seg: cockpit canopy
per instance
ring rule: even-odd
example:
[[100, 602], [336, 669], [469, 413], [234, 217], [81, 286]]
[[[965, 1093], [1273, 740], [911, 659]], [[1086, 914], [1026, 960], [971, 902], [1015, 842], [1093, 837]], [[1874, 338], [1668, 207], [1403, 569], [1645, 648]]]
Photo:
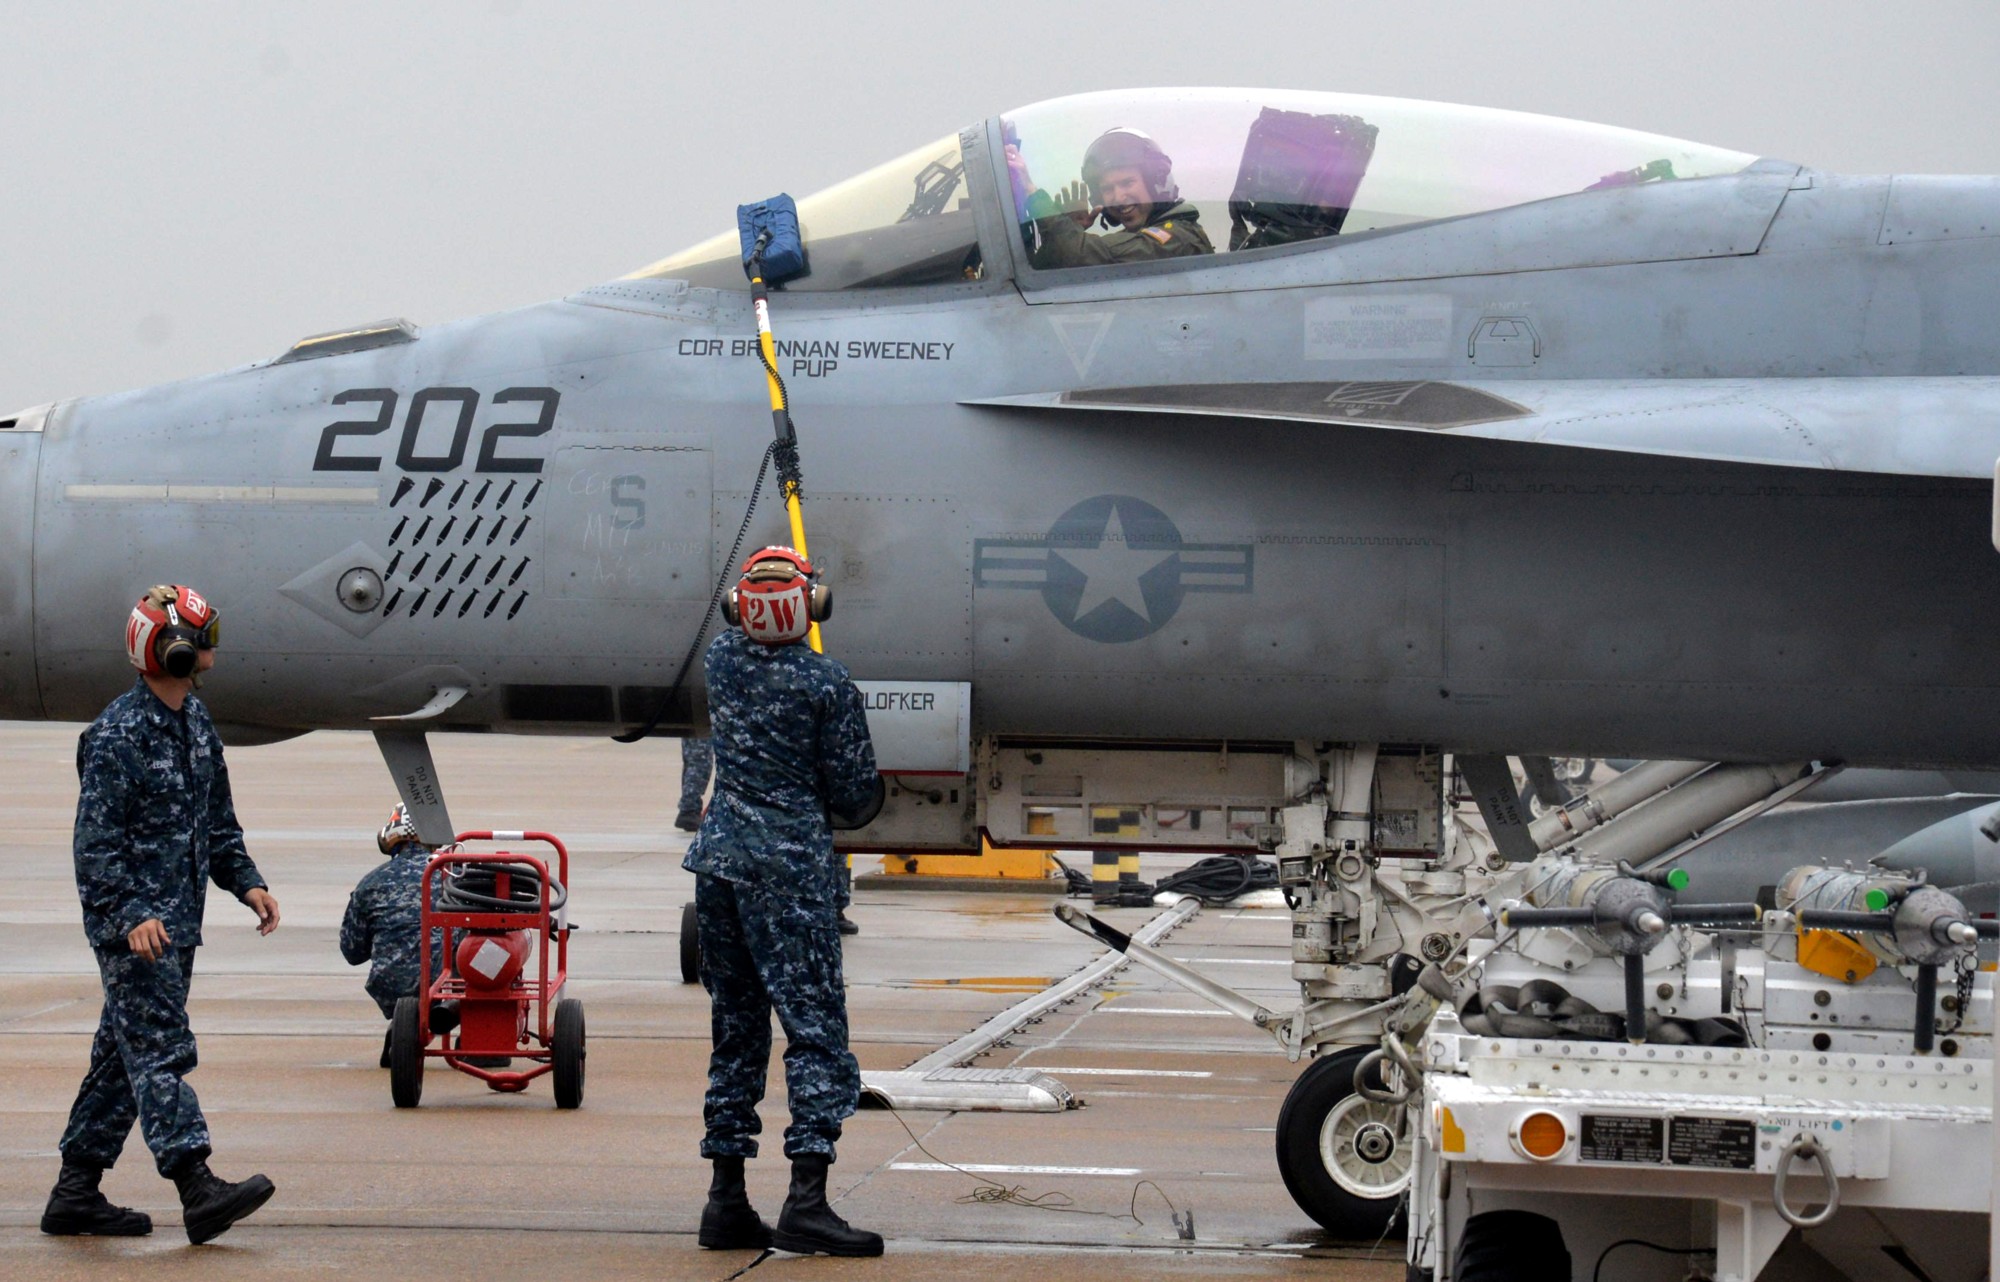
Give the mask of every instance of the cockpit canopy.
[[[939, 285], [979, 279], [989, 272], [975, 225], [974, 200], [1000, 205], [1002, 224], [1019, 228], [1018, 264], [1026, 271], [1087, 265], [1050, 256], [1044, 219], [1070, 212], [1079, 224], [1100, 211], [1083, 179], [1092, 144], [1108, 133], [1143, 136], [1169, 165], [1149, 217], [1163, 219], [1177, 196], [1182, 220], [1193, 214], [1216, 254], [1253, 254], [1303, 242], [1381, 231], [1605, 188], [1732, 174], [1754, 164], [1755, 156], [1641, 132], [1525, 113], [1365, 95], [1246, 89], [1162, 89], [1103, 92], [1045, 101], [1008, 114], [985, 127], [949, 136], [797, 202], [810, 271], [786, 287], [794, 291]], [[733, 230], [650, 265], [634, 276], [675, 277], [712, 288], [747, 289]], [[1143, 236], [1143, 227], [1120, 227], [1107, 210], [1091, 224], [1087, 239]]]

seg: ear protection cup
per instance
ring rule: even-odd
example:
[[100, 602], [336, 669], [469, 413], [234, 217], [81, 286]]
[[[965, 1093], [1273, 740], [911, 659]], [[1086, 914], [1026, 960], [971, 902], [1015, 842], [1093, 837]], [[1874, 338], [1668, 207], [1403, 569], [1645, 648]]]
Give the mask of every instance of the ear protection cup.
[[741, 626], [741, 613], [738, 598], [738, 588], [732, 585], [721, 604], [721, 612], [727, 624], [732, 627]]
[[815, 578], [812, 582], [809, 594], [809, 616], [815, 622], [823, 622], [831, 617], [833, 606], [832, 594], [830, 587], [819, 582]]
[[161, 666], [167, 676], [183, 679], [193, 675], [198, 661], [198, 650], [193, 630], [183, 627], [171, 627], [161, 630], [153, 645]]

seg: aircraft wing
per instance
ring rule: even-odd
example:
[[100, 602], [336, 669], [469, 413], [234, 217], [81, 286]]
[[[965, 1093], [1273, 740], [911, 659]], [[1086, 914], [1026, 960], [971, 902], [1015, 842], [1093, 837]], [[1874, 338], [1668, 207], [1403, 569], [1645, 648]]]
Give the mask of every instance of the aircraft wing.
[[1136, 412], [1366, 426], [1702, 459], [1868, 473], [1987, 478], [2000, 458], [2000, 377], [1945, 376], [1798, 379], [1524, 380], [1200, 384], [1076, 390], [971, 400], [964, 404], [1060, 411], [1084, 423], [1090, 415]]

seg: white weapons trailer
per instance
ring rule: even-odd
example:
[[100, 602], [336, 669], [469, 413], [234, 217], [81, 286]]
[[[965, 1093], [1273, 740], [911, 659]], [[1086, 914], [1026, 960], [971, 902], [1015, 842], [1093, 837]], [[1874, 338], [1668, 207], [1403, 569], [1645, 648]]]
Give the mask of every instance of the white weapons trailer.
[[1436, 833], [1434, 854], [1382, 847], [1383, 833], [1412, 831], [1407, 814], [1385, 824], [1382, 803], [1416, 794], [1384, 787], [1371, 748], [1321, 750], [1321, 783], [1287, 807], [1275, 847], [1293, 923], [1297, 1010], [1275, 1013], [1068, 905], [1057, 915], [1269, 1032], [1292, 1058], [1314, 1057], [1288, 1096], [1276, 1130], [1279, 1168], [1299, 1204], [1336, 1235], [1373, 1240], [1406, 1214], [1411, 1278], [1445, 1282], [1626, 1278], [1979, 1280], [1985, 1270], [1992, 1088], [1992, 975], [1979, 967], [1980, 942], [2000, 931], [1917, 874], [1804, 866], [1775, 875], [1764, 903], [1676, 903], [1689, 878], [1676, 864], [1702, 842], [1827, 777], [1811, 767], [1651, 762], [1528, 824], [1531, 858], [1510, 865], [1479, 834], [1457, 827], [1440, 788], [1436, 826], [1420, 811], [1415, 830]]

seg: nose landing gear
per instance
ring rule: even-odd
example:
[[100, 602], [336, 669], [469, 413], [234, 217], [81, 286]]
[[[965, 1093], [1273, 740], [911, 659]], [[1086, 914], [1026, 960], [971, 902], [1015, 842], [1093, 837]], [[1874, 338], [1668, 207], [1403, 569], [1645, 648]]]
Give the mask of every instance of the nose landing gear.
[[1368, 1049], [1354, 1048], [1315, 1060], [1295, 1082], [1279, 1113], [1275, 1150], [1281, 1175], [1294, 1200], [1335, 1238], [1372, 1242], [1381, 1238], [1394, 1218], [1410, 1182], [1415, 1153], [1413, 1123], [1406, 1106], [1372, 1101], [1354, 1091], [1354, 1074]]

